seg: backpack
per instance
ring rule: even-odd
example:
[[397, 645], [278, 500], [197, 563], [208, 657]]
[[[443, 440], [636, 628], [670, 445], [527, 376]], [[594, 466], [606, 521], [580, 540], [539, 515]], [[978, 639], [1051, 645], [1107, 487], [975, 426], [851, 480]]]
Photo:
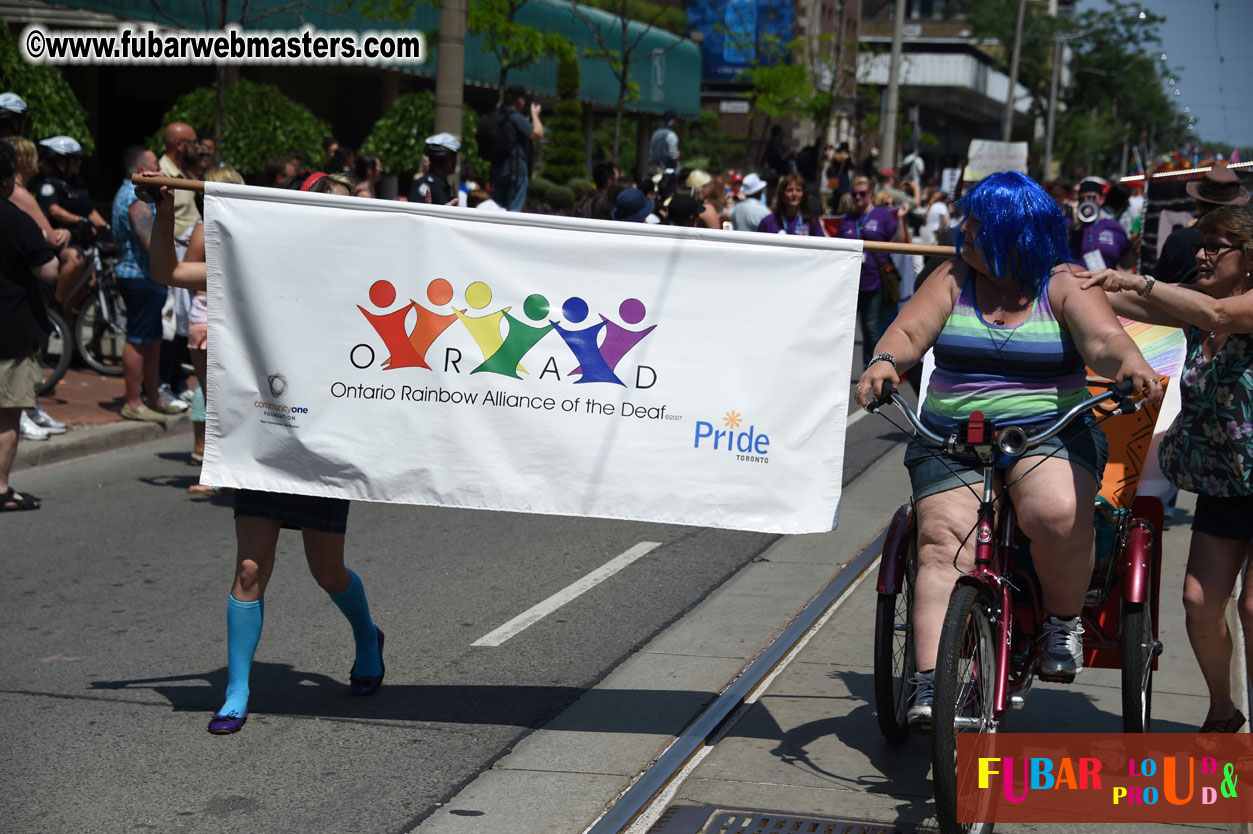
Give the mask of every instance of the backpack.
[[509, 111], [502, 107], [487, 114], [480, 119], [475, 135], [480, 157], [492, 163], [501, 163], [508, 159], [515, 143], [509, 120]]

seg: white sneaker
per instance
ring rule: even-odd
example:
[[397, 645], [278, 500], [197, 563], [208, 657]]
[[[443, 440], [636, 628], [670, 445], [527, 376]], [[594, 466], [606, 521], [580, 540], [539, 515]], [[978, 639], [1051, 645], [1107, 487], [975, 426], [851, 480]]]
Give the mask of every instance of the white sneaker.
[[189, 387], [180, 394], [178, 395], [178, 399], [190, 406], [195, 396], [195, 390]]
[[1041, 652], [1040, 666], [1039, 670], [1041, 675], [1047, 677], [1071, 677], [1083, 670], [1083, 642], [1082, 637], [1084, 630], [1078, 617], [1066, 619], [1049, 616], [1043, 624], [1038, 641]]
[[924, 673], [915, 673], [908, 682], [913, 688], [910, 707], [907, 713], [907, 720], [912, 725], [930, 725], [932, 721], [932, 711], [934, 696], [934, 670]]
[[160, 412], [168, 414], [177, 414], [189, 409], [188, 403], [184, 402], [172, 393], [172, 391], [166, 384], [159, 387], [157, 403], [149, 403], [149, 406]]
[[24, 412], [36, 425], [42, 427], [51, 434], [62, 434], [67, 432], [68, 428], [66, 424], [55, 419], [45, 412], [38, 405], [32, 409], [28, 409]]
[[36, 441], [47, 440], [50, 438], [51, 434], [48, 430], [40, 426], [31, 419], [27, 414], [25, 410], [23, 410], [20, 417], [19, 429], [21, 437], [26, 440]]

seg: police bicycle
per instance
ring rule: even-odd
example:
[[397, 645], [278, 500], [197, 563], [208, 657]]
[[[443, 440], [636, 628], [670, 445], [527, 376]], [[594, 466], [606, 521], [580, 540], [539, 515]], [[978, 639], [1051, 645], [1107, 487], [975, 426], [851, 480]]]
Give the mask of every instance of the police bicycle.
[[65, 308], [73, 345], [82, 361], [94, 371], [107, 376], [120, 376], [123, 372], [122, 359], [126, 341], [127, 311], [114, 271], [118, 258], [118, 249], [111, 241], [111, 232], [106, 228], [99, 230], [81, 222], [73, 232], [75, 241], [83, 250], [86, 267], [66, 299]]
[[[1020, 458], [1061, 432], [1071, 421], [1093, 410], [1104, 418], [1135, 413], [1139, 404], [1129, 399], [1130, 382], [1090, 382], [1089, 388], [1105, 389], [1071, 409], [1050, 426], [1037, 430], [1011, 425], [997, 426], [976, 411], [947, 438], [928, 429], [888, 382], [866, 409], [876, 412], [890, 401], [906, 416], [918, 440], [940, 456], [978, 462], [985, 476], [975, 528], [975, 568], [956, 582], [943, 623], [937, 659], [933, 708], [933, 769], [937, 814], [942, 832], [991, 832], [991, 824], [957, 822], [956, 741], [960, 733], [998, 731], [1010, 706], [1021, 707], [1038, 671], [1039, 652], [1036, 638], [1045, 619], [1038, 582], [1031, 567], [1028, 545], [1016, 528], [1013, 504], [1007, 489], [994, 490], [999, 458]], [[1155, 637], [1163, 508], [1156, 498], [1136, 498], [1128, 509], [1097, 500], [1097, 559], [1082, 615], [1085, 666], [1121, 668], [1124, 732], [1148, 732], [1151, 712], [1152, 675], [1163, 646]], [[916, 524], [912, 504], [899, 508], [888, 529], [878, 579], [878, 605], [875, 628], [875, 694], [880, 728], [890, 741], [900, 741], [909, 731], [906, 715], [914, 666], [912, 648], [912, 587], [917, 568]]]

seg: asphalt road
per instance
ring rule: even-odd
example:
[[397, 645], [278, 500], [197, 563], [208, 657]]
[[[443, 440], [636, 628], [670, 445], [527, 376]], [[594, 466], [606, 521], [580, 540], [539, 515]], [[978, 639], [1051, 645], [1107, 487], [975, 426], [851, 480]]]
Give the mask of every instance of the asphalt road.
[[[349, 519], [348, 562], [365, 581], [375, 620], [387, 633], [387, 682], [374, 698], [353, 699], [346, 688], [353, 647], [348, 624], [306, 573], [298, 533], [284, 532], [267, 600], [265, 629], [253, 668], [250, 722], [238, 736], [218, 737], [204, 732], [209, 714], [221, 704], [226, 672], [224, 612], [235, 560], [231, 498], [191, 499], [184, 492], [196, 472], [185, 463], [188, 437], [19, 473], [17, 485], [44, 498], [42, 511], [0, 516], [0, 666], [4, 671], [0, 692], [0, 828], [9, 832], [162, 832], [409, 831], [458, 789], [562, 710], [636, 649], [760, 554], [775, 536], [689, 527], [356, 503]], [[590, 590], [493, 648], [471, 644], [643, 541], [661, 545]], [[889, 452], [901, 454], [898, 433], [872, 417], [849, 427], [845, 483]]]

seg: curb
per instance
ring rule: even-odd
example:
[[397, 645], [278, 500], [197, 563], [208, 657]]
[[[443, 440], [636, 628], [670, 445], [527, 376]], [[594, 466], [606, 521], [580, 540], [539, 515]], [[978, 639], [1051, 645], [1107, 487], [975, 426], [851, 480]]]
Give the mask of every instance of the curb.
[[186, 415], [173, 415], [163, 424], [133, 421], [125, 421], [82, 427], [44, 441], [19, 441], [12, 471], [34, 468], [158, 440], [174, 435], [191, 433], [191, 425]]

